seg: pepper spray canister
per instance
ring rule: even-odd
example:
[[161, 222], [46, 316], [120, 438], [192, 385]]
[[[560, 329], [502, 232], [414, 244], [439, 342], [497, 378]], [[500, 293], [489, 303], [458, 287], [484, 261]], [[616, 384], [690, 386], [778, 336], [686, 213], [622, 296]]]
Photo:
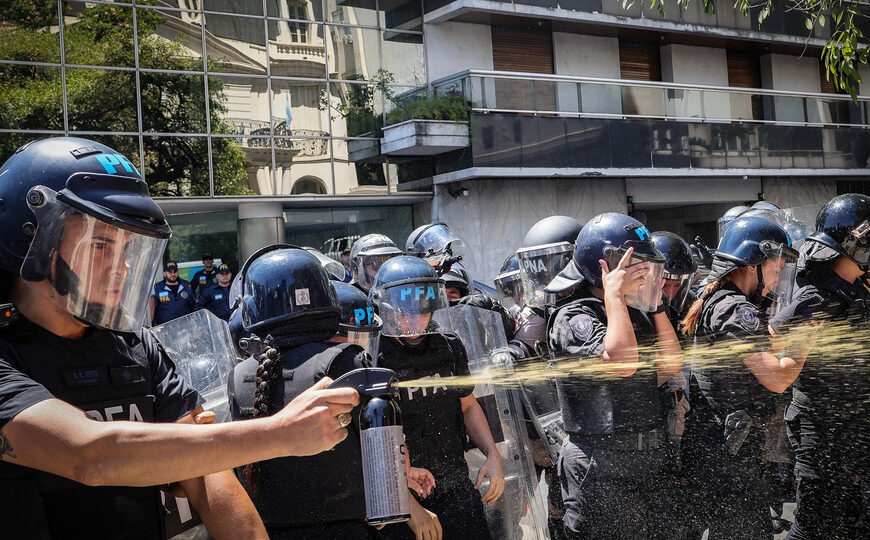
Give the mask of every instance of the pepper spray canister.
[[349, 387], [357, 389], [362, 397], [359, 419], [367, 522], [373, 526], [410, 520], [410, 503], [407, 481], [406, 458], [401, 412], [398, 402], [397, 380], [394, 371], [383, 368], [360, 368], [337, 378], [329, 387]]

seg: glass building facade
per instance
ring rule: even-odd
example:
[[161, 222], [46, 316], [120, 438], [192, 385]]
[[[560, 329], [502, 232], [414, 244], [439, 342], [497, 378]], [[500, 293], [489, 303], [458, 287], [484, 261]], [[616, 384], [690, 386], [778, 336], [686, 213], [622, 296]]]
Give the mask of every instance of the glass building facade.
[[144, 174], [154, 196], [183, 197], [330, 195], [388, 195], [395, 191], [396, 173], [388, 158], [362, 164], [349, 158], [356, 149], [376, 145], [385, 112], [391, 107], [384, 94], [398, 93], [426, 84], [420, 0], [392, 1], [390, 6], [378, 6], [378, 0], [141, 0], [126, 2], [53, 0], [7, 0], [0, 8], [0, 160], [5, 160], [22, 142], [43, 136], [69, 134], [100, 140], [128, 155]]

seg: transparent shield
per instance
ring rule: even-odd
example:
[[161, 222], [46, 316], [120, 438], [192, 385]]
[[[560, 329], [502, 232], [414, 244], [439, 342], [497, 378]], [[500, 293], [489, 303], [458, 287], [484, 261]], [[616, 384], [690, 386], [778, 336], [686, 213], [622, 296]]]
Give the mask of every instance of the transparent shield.
[[316, 256], [331, 278], [340, 281], [344, 279], [345, 274], [343, 265], [339, 262], [326, 256], [326, 255], [315, 249], [310, 247], [305, 247], [304, 249]]
[[443, 282], [436, 282], [410, 282], [373, 290], [372, 298], [373, 303], [377, 305], [379, 314], [383, 322], [381, 334], [394, 337], [414, 337], [429, 333], [435, 333], [438, 329], [432, 324], [432, 314], [449, 306]]
[[[664, 263], [650, 261], [632, 256], [627, 268], [636, 264], [649, 263], [649, 270], [642, 285], [625, 295], [625, 301], [627, 305], [641, 311], [652, 312], [657, 308], [661, 300], [662, 288], [662, 282], [664, 275]], [[605, 257], [608, 267], [612, 269], [618, 265], [624, 253], [620, 250], [615, 250]]]
[[526, 305], [534, 307], [544, 307], [555, 302], [555, 293], [550, 293], [545, 290], [547, 286], [571, 260], [573, 248], [568, 242], [561, 242], [548, 245], [519, 249], [517, 253], [523, 290], [523, 298]]
[[371, 289], [378, 271], [381, 265], [388, 260], [401, 254], [366, 254], [364, 253], [359, 255], [360, 262], [357, 274], [355, 278], [360, 285], [367, 290]]
[[[502, 460], [505, 477], [505, 492], [499, 500], [486, 508], [486, 516], [493, 538], [517, 539], [524, 538], [548, 538], [544, 495], [541, 491], [535, 473], [530, 444], [523, 417], [519, 392], [502, 385], [477, 384], [474, 394], [485, 413]], [[507, 344], [500, 318], [496, 313], [467, 305], [462, 305], [440, 310], [432, 318], [440, 328], [458, 336], [466, 347], [471, 374], [496, 379], [507, 374], [511, 356], [503, 350]], [[466, 452], [466, 460], [469, 466], [469, 476], [474, 480], [480, 467], [487, 458], [476, 448]], [[480, 489], [483, 494], [489, 486], [485, 481]]]
[[143, 235], [111, 225], [92, 216], [84, 214], [57, 200], [52, 190], [38, 185], [35, 189], [43, 195], [44, 203], [31, 207], [37, 218], [38, 226], [32, 243], [21, 269], [22, 279], [37, 290], [43, 296], [77, 318], [99, 327], [119, 331], [136, 331], [143, 326], [150, 297], [151, 281], [160, 266], [167, 240]]
[[662, 291], [667, 299], [670, 306], [678, 313], [683, 313], [693, 279], [695, 274], [690, 274], [682, 275], [665, 272], [662, 283]]
[[379, 341], [380, 331], [374, 331], [352, 330], [342, 327], [339, 331], [339, 335], [345, 337], [348, 342], [355, 343], [366, 349], [372, 359], [376, 360], [378, 355], [379, 345]]
[[206, 401], [204, 408], [215, 412], [217, 421], [230, 421], [226, 391], [228, 375], [236, 363], [236, 358], [228, 323], [206, 310], [200, 310], [150, 329], [153, 335], [157, 338], [175, 364], [178, 372], [189, 384], [201, 394]]
[[511, 309], [512, 307], [522, 305], [524, 296], [521, 276], [519, 271], [514, 271], [496, 276], [493, 281], [496, 289], [499, 295], [499, 300], [507, 309]]

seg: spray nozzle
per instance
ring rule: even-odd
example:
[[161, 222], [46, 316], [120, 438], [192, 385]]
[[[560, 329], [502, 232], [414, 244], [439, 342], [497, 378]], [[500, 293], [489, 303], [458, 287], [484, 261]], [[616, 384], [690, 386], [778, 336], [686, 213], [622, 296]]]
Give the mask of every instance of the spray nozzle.
[[384, 368], [362, 368], [356, 369], [345, 374], [334, 380], [329, 386], [329, 388], [338, 388], [343, 387], [354, 388], [358, 391], [360, 395], [369, 397], [389, 395], [394, 397], [398, 396], [397, 379], [394, 371]]

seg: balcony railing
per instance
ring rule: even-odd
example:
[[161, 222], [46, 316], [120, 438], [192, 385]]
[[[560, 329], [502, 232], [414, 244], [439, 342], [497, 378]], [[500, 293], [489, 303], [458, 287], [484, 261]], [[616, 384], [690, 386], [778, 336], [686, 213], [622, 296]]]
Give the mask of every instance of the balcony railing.
[[[267, 148], [273, 145], [277, 149], [296, 149], [300, 151], [298, 155], [312, 157], [327, 155], [328, 140], [324, 137], [328, 137], [328, 132], [306, 129], [292, 129], [287, 127], [285, 119], [275, 119], [272, 124], [272, 134], [276, 138], [270, 138], [270, 122], [254, 120], [229, 120], [235, 126], [236, 141], [244, 148]], [[295, 137], [299, 139], [278, 138], [280, 137]]]
[[[431, 83], [431, 90], [435, 95], [458, 94], [465, 97], [474, 112], [493, 112], [572, 117], [637, 119], [719, 123], [754, 123], [799, 126], [854, 126], [866, 128], [870, 123], [870, 97], [861, 97], [854, 103], [849, 96], [761, 89], [751, 89], [670, 83], [476, 70], [468, 70]], [[423, 95], [430, 90], [423, 88], [404, 95], [412, 100], [416, 94]]]

